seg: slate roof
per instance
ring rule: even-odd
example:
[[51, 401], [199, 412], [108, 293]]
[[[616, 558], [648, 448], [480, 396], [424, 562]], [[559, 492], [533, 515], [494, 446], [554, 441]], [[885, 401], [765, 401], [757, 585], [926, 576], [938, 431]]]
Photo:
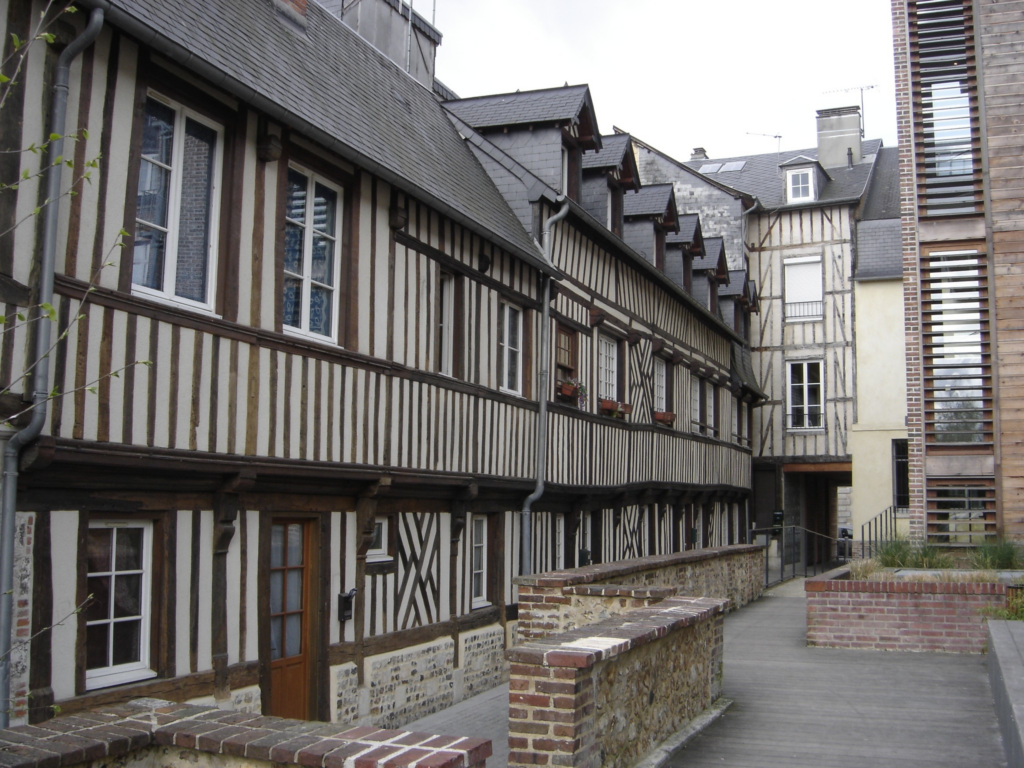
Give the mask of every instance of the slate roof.
[[734, 380], [761, 400], [767, 400], [768, 396], [759, 386], [753, 369], [750, 348], [733, 340], [732, 345], [731, 376]]
[[742, 296], [748, 284], [746, 270], [729, 270], [729, 283], [720, 287], [719, 292], [719, 297]]
[[615, 168], [621, 165], [624, 154], [630, 146], [630, 134], [614, 134], [601, 137], [602, 145], [601, 150], [590, 150], [583, 153], [582, 164], [583, 170], [610, 168]]
[[678, 216], [678, 223], [679, 229], [678, 233], [667, 233], [666, 238], [666, 244], [692, 244], [699, 229], [699, 214], [693, 214], [682, 214]]
[[478, 129], [493, 127], [552, 122], [576, 119], [589, 102], [589, 89], [587, 85], [578, 85], [558, 88], [467, 98], [444, 104], [451, 112], [467, 123]]
[[860, 220], [874, 220], [899, 218], [901, 214], [899, 192], [899, 165], [898, 148], [882, 148], [879, 152]]
[[[812, 160], [817, 160], [817, 147], [773, 153], [723, 158], [714, 158], [714, 162], [726, 163], [744, 161], [743, 169], [722, 174], [707, 174], [705, 178], [757, 197], [764, 208], [773, 209], [786, 206], [784, 176], [779, 166], [802, 156]], [[833, 202], [858, 200], [863, 194], [872, 168], [872, 162], [862, 162], [851, 169], [844, 165], [825, 169], [832, 180], [825, 184], [817, 200], [813, 203], [800, 203], [797, 207]], [[877, 153], [881, 146], [881, 140], [867, 140], [862, 143], [862, 155], [867, 156]], [[696, 172], [709, 161], [700, 160], [682, 162], [688, 168]]]
[[696, 271], [700, 270], [717, 271], [720, 259], [722, 258], [724, 250], [724, 237], [704, 237], [705, 253], [703, 257], [695, 257], [693, 262], [692, 269]]
[[243, 101], [254, 104], [330, 150], [335, 151], [454, 218], [478, 234], [507, 248], [536, 266], [543, 267], [539, 246], [523, 227], [458, 134], [435, 96], [342, 22], [313, 1], [307, 5], [307, 27], [304, 32], [278, 15], [270, 3], [247, 0], [174, 0], [111, 0], [106, 21], [127, 30], [149, 45], [208, 78]]
[[673, 185], [669, 183], [644, 186], [638, 191], [629, 191], [624, 195], [623, 212], [624, 217], [652, 215], [664, 215], [673, 197]]

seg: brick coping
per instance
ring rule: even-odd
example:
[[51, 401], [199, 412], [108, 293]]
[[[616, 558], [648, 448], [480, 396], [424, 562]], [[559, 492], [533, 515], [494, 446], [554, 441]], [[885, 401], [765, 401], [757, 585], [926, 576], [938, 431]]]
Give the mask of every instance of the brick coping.
[[964, 582], [916, 581], [903, 579], [884, 581], [856, 580], [849, 578], [849, 567], [841, 567], [820, 575], [807, 578], [804, 583], [805, 593], [820, 592], [928, 594], [1006, 595], [1006, 585], [998, 582]]
[[744, 554], [763, 551], [763, 547], [756, 545], [730, 545], [732, 546], [701, 549], [663, 555], [645, 557], [587, 566], [561, 571], [554, 571], [528, 576], [518, 576], [513, 579], [513, 583], [519, 586], [554, 587], [564, 587], [601, 581], [645, 571], [681, 564], [698, 562], [719, 558], [723, 556]]
[[209, 753], [311, 768], [469, 768], [482, 764], [492, 753], [490, 740], [345, 725], [287, 719], [223, 710], [208, 706], [180, 704], [157, 699], [137, 699], [125, 704], [55, 718], [43, 723], [0, 730], [0, 768], [57, 768], [116, 757], [150, 746], [174, 746]]
[[593, 597], [628, 597], [636, 599], [663, 599], [674, 596], [678, 593], [678, 588], [670, 586], [637, 586], [600, 583], [571, 586], [563, 588], [563, 594]]
[[650, 607], [642, 607], [602, 621], [552, 636], [531, 640], [506, 651], [506, 658], [515, 663], [583, 669], [627, 652], [634, 648], [662, 637], [680, 629], [700, 623], [725, 612], [729, 604], [729, 599], [672, 597]]

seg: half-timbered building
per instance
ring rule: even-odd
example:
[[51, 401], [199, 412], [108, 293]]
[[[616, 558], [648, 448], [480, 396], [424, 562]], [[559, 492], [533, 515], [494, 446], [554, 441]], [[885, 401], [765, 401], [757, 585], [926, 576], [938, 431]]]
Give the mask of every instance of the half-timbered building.
[[[728, 430], [735, 402], [753, 406], [760, 396], [736, 361], [743, 339], [580, 205], [585, 153], [602, 147], [587, 86], [480, 100], [439, 101], [428, 46], [441, 38], [423, 18], [412, 17], [421, 63], [396, 62], [359, 36], [380, 29], [365, 0], [358, 33], [328, 8], [305, 0], [81, 0], [81, 12], [53, 20], [54, 45], [31, 44], [0, 115], [4, 148], [18, 150], [49, 135], [38, 106], [59, 71], [56, 52], [98, 24], [98, 37], [69, 65], [64, 186], [77, 194], [44, 203], [57, 211], [52, 367], [42, 435], [21, 453], [14, 554], [13, 720], [34, 719], [149, 695], [297, 717], [397, 726], [499, 683], [505, 673], [503, 651], [515, 639], [522, 510], [536, 483], [539, 456], [547, 485], [530, 512], [533, 535], [526, 566], [537, 571], [736, 541], [746, 526], [751, 477], [750, 448]], [[42, 200], [33, 153], [12, 152], [0, 164], [31, 177], [0, 202], [0, 288], [8, 317], [34, 301], [39, 231], [17, 221]], [[28, 392], [28, 324], [8, 329], [0, 346], [0, 377], [12, 416]], [[44, 3], [7, 3], [0, 22], [7, 63], [13, 38], [29, 40]], [[605, 175], [609, 196], [635, 181], [629, 148]], [[411, 9], [382, 0], [372, 12], [399, 25]], [[568, 214], [542, 238], [547, 221], [568, 205]], [[93, 160], [97, 166], [90, 184], [78, 175]]]
[[[765, 406], [753, 412], [755, 515], [760, 528], [771, 526], [775, 510], [785, 510], [785, 521], [834, 539], [839, 523], [860, 525], [890, 506], [885, 492], [854, 495], [854, 509], [839, 510], [840, 489], [849, 489], [856, 471], [850, 433], [858, 429], [864, 453], [865, 484], [873, 489], [888, 489], [895, 466], [891, 444], [869, 439], [869, 433], [884, 441], [898, 439], [900, 409], [871, 409], [867, 422], [858, 421], [856, 352], [859, 334], [854, 292], [859, 232], [868, 232], [864, 257], [883, 261], [892, 255], [892, 240], [873, 236], [889, 226], [879, 222], [863, 226], [863, 211], [874, 176], [895, 177], [892, 166], [878, 163], [880, 141], [862, 141], [859, 108], [819, 110], [817, 148], [741, 157], [712, 158], [700, 147], [689, 161], [678, 161], [637, 140], [637, 160], [642, 183], [673, 182], [680, 214], [700, 214], [706, 255], [688, 267], [693, 290], [709, 304], [748, 264], [759, 306], [750, 334], [756, 379], [768, 396]], [[879, 322], [863, 328], [875, 350], [879, 332], [899, 340], [898, 327]], [[709, 282], [711, 248], [724, 246], [727, 270], [718, 264], [719, 280]], [[743, 305], [731, 296], [742, 296], [742, 280], [730, 293], [728, 313]], [[869, 380], [860, 383], [870, 391], [876, 382]], [[900, 387], [888, 389], [897, 399]]]

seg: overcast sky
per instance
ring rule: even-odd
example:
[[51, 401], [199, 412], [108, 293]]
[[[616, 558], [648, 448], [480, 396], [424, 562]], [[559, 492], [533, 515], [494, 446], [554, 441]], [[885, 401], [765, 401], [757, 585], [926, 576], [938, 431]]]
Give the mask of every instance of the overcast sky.
[[[896, 146], [896, 131], [890, 0], [700, 0], [436, 0], [436, 25], [444, 37], [437, 58], [437, 77], [463, 97], [589, 83], [601, 132], [608, 135], [616, 125], [678, 159], [687, 160], [693, 147], [704, 146], [712, 158], [775, 151], [779, 142], [770, 135], [781, 134], [781, 149], [815, 147], [815, 110], [860, 103], [860, 91], [828, 93], [841, 89], [875, 85], [864, 94], [867, 138], [882, 138], [887, 146]], [[415, 10], [430, 20], [435, 0], [415, 0]]]

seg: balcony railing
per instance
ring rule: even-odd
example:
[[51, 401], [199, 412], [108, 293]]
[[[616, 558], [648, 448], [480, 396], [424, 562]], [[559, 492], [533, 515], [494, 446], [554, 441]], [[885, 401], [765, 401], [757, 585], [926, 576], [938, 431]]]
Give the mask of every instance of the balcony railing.
[[788, 319], [808, 319], [819, 318], [823, 316], [823, 301], [813, 301], [811, 302], [798, 302], [785, 304], [785, 317]]

